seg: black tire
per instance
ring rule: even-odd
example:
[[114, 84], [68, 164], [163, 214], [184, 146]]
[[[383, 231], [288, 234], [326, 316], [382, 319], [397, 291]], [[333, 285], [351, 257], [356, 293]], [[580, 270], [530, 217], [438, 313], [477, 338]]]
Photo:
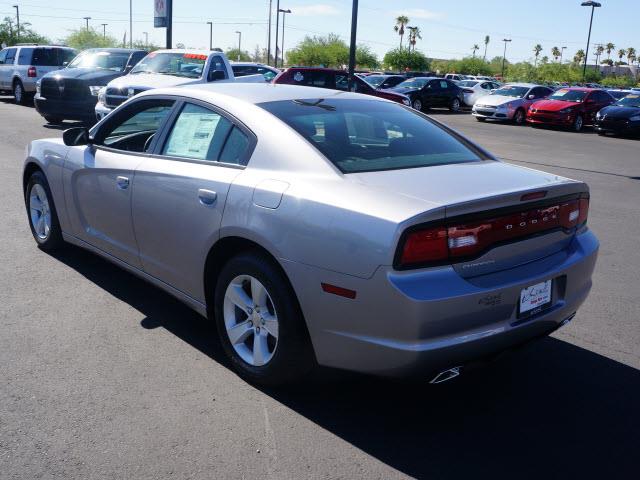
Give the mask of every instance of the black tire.
[[582, 116], [583, 115], [578, 114], [574, 120], [573, 124], [572, 125], [572, 130], [575, 132], [579, 132], [583, 129], [584, 125], [584, 120]]
[[44, 118], [49, 124], [58, 125], [62, 124], [64, 120], [63, 118], [53, 116], [45, 115]]
[[[214, 296], [214, 309], [215, 320], [222, 346], [234, 369], [240, 376], [251, 383], [267, 386], [276, 386], [294, 382], [306, 375], [315, 366], [315, 358], [302, 313], [296, 297], [287, 279], [278, 267], [269, 259], [258, 252], [246, 252], [231, 258], [223, 267], [217, 280]], [[228, 335], [224, 317], [224, 301], [227, 288], [234, 279], [241, 275], [249, 275], [255, 278], [265, 287], [271, 300], [278, 319], [278, 332], [277, 345], [270, 360], [262, 366], [252, 365], [241, 358], [232, 345]]]
[[12, 92], [14, 97], [15, 103], [19, 105], [26, 105], [27, 94], [24, 90], [24, 86], [20, 80], [15, 80], [13, 84], [13, 88]]
[[485, 122], [486, 120], [485, 118], [479, 117], [475, 117], [478, 122]]
[[449, 107], [450, 112], [456, 112], [460, 111], [460, 110], [462, 103], [459, 98], [455, 97], [451, 100]]
[[423, 111], [424, 107], [423, 103], [422, 102], [419, 98], [416, 98], [412, 100], [411, 104], [412, 108], [417, 110], [419, 111]]
[[514, 114], [513, 121], [514, 124], [521, 126], [525, 124], [526, 122], [526, 114], [524, 110], [520, 108], [519, 107]]
[[[25, 190], [25, 205], [28, 217], [28, 221], [33, 237], [40, 248], [46, 251], [53, 251], [59, 249], [64, 246], [64, 242], [53, 198], [46, 178], [41, 171], [37, 171], [32, 174], [27, 183]], [[32, 214], [30, 206], [30, 196], [35, 185], [40, 185], [46, 194], [47, 200], [49, 206], [48, 210], [50, 215], [51, 223], [48, 234], [44, 239], [36, 233], [32, 219]]]

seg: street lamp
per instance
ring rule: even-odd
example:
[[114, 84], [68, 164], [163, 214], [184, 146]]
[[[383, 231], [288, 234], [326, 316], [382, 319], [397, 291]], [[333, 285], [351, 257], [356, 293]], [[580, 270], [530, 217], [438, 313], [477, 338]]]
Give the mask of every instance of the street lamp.
[[[281, 46], [282, 61], [281, 66], [284, 67], [284, 50], [285, 28], [285, 18], [287, 13], [292, 13], [290, 9], [279, 9], [279, 13], [282, 13], [283, 22], [282, 25], [282, 48]], [[277, 67], [277, 57], [276, 59], [276, 69]]]
[[352, 7], [351, 29], [350, 42], [349, 61], [348, 70], [348, 87], [349, 91], [353, 90], [355, 84], [354, 80], [355, 74], [356, 52], [357, 23], [358, 11], [358, 0], [352, 0]]
[[272, 12], [272, 0], [269, 0], [268, 26], [267, 50], [267, 57], [266, 62], [269, 66], [271, 63], [270, 59], [271, 55], [271, 34]]
[[145, 37], [145, 48], [148, 48], [148, 32], [143, 32], [143, 34]]
[[89, 19], [90, 21], [91, 17], [82, 17], [85, 19], [86, 23], [86, 30], [89, 31]]
[[595, 8], [598, 8], [602, 6], [601, 3], [594, 1], [585, 1], [581, 3], [581, 6], [592, 7], [590, 19], [588, 38], [585, 55], [583, 70], [583, 81], [585, 80], [587, 63], [588, 59], [589, 47], [591, 33], [593, 18]]
[[241, 31], [237, 31], [234, 33], [237, 33], [239, 37], [238, 38], [238, 48], [237, 61], [239, 61], [241, 60], [240, 56], [241, 52], [241, 35], [242, 35]]
[[14, 7], [16, 10], [17, 30], [16, 38], [17, 40], [17, 44], [20, 40], [20, 24], [19, 9], [19, 5], [13, 5], [13, 9]]
[[277, 67], [278, 55], [278, 43], [279, 37], [278, 39], [279, 24], [280, 4], [280, 0], [277, 0], [276, 5], [276, 24], [275, 31], [276, 29], [275, 36], [275, 51], [274, 53], [275, 67]]
[[100, 24], [103, 26], [103, 39], [106, 39], [106, 26], [109, 24], [104, 23]]
[[560, 64], [564, 63], [563, 62], [563, 54], [564, 50], [568, 47], [564, 46], [562, 47], [561, 47]]
[[503, 39], [504, 45], [504, 50], [502, 64], [502, 78], [504, 81], [505, 65], [506, 53], [507, 43], [512, 41], [512, 39], [505, 39], [507, 38]]
[[212, 43], [213, 27], [213, 22], [211, 21], [207, 22], [206, 22], [209, 26], [209, 31], [210, 29], [209, 36], [209, 43], [210, 51], [214, 50], [213, 49]]

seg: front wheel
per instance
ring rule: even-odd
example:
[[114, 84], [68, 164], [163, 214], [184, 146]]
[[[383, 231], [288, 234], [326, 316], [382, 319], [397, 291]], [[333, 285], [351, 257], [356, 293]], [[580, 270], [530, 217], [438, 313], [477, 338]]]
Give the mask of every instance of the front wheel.
[[292, 382], [304, 376], [314, 366], [314, 356], [302, 314], [295, 295], [283, 273], [270, 259], [256, 252], [247, 252], [231, 258], [223, 268], [218, 278], [214, 299], [215, 320], [223, 348], [233, 367], [239, 375], [251, 382], [267, 386], [274, 386]]
[[576, 132], [580, 132], [582, 129], [584, 125], [584, 121], [582, 116], [581, 115], [577, 115], [572, 125], [572, 129]]
[[513, 122], [517, 125], [524, 125], [526, 117], [524, 110], [520, 109], [519, 109], [514, 113]]
[[48, 182], [42, 172], [36, 170], [29, 179], [25, 192], [25, 203], [28, 215], [29, 223], [32, 234], [39, 247], [47, 251], [52, 251], [62, 247], [64, 243], [55, 207]]
[[457, 98], [453, 98], [450, 104], [449, 109], [452, 112], [457, 112], [460, 110], [461, 104], [460, 100], [456, 97]]

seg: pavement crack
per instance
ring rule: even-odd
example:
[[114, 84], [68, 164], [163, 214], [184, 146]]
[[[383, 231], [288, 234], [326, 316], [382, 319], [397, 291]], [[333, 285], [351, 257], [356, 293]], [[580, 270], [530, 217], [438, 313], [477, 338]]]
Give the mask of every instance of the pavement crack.
[[640, 177], [601, 171], [595, 170], [572, 167], [569, 167], [551, 164], [539, 162], [521, 160], [510, 158], [504, 157], [500, 157], [501, 159], [509, 161], [530, 164], [550, 167], [570, 170], [579, 171], [590, 173], [606, 175], [625, 178], [633, 180], [640, 180]]

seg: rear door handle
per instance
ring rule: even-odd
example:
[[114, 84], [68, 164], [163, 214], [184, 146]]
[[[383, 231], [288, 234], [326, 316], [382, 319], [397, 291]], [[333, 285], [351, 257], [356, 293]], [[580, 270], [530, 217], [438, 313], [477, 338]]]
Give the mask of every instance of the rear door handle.
[[199, 189], [198, 194], [199, 202], [205, 206], [209, 206], [214, 205], [217, 199], [217, 193], [213, 191], [205, 189]]
[[118, 176], [116, 180], [117, 181], [117, 185], [119, 189], [127, 189], [129, 186], [129, 178], [127, 177], [122, 176]]

